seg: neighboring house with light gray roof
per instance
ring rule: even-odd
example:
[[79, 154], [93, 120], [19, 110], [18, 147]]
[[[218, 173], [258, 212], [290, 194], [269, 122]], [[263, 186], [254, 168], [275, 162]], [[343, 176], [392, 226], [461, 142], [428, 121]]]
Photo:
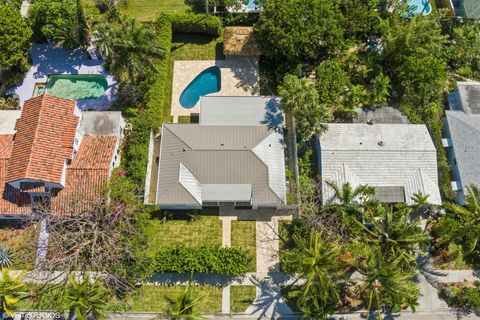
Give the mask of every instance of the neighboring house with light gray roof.
[[[229, 203], [239, 207], [257, 208], [264, 207], [278, 208], [286, 205], [285, 152], [283, 133], [283, 114], [279, 108], [279, 99], [270, 97], [203, 97], [199, 124], [166, 124], [162, 127], [158, 161], [158, 171], [154, 203], [165, 209], [200, 209], [204, 207], [219, 206], [224, 203]], [[276, 121], [272, 121], [268, 114], [268, 109], [272, 110], [272, 100], [276, 103], [275, 116]]]
[[437, 160], [436, 149], [425, 125], [399, 124], [336, 124], [328, 124], [328, 130], [319, 137], [318, 154], [320, 174], [322, 178], [322, 184], [323, 204], [335, 203], [334, 191], [326, 182], [333, 182], [340, 186], [348, 182], [354, 188], [360, 185], [368, 185], [375, 188], [375, 196], [379, 201], [387, 203], [402, 203], [413, 204], [412, 197], [415, 193], [429, 194], [428, 202], [439, 205], [442, 203], [438, 185]]
[[465, 204], [465, 188], [470, 185], [480, 186], [480, 83], [474, 82], [458, 82], [458, 90], [449, 96], [449, 105], [451, 110], [446, 111], [446, 116], [444, 120], [443, 141], [443, 146], [447, 149], [447, 154], [452, 170], [452, 187], [456, 194], [456, 202], [460, 204]]

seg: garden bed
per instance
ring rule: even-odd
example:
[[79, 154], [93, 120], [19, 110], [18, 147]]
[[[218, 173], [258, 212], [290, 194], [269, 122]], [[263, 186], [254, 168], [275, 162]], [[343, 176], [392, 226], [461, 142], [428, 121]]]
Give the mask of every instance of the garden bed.
[[34, 268], [36, 253], [36, 247], [38, 235], [38, 230], [36, 230], [35, 226], [22, 227], [17, 225], [18, 226], [0, 226], [0, 244], [10, 249], [13, 254], [13, 264], [10, 269], [26, 270], [30, 270]]

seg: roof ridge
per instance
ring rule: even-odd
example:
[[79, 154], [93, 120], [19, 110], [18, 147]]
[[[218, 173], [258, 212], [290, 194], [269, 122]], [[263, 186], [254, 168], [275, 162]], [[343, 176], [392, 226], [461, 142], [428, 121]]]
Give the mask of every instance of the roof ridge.
[[[40, 105], [40, 109], [38, 113], [37, 120], [35, 128], [35, 134], [33, 135], [32, 148], [33, 150], [38, 131], [39, 123], [40, 116], [43, 108], [44, 100], [45, 95], [46, 97], [46, 92], [44, 92], [40, 97], [41, 97], [40, 101], [41, 101]], [[28, 156], [27, 166], [25, 172], [25, 176], [29, 176], [31, 164], [32, 161], [30, 161], [33, 155], [33, 152], [30, 152]], [[22, 110], [22, 113], [17, 121], [21, 119], [22, 118], [23, 110], [25, 109], [25, 105]]]

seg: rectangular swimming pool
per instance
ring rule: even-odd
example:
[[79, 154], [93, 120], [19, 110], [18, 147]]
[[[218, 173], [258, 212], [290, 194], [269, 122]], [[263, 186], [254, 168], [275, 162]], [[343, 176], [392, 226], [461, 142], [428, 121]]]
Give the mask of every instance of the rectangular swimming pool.
[[80, 100], [81, 99], [97, 99], [103, 96], [108, 86], [107, 81], [104, 76], [100, 75], [72, 74], [70, 75], [50, 75], [47, 80], [46, 89], [47, 93], [56, 96], [68, 99]]

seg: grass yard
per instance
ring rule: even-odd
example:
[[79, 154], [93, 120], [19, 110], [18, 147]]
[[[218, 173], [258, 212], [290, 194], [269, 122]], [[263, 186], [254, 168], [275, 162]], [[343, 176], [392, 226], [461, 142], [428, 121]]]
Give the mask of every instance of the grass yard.
[[[182, 13], [187, 11], [190, 7], [186, 5], [184, 0], [121, 0], [118, 6], [120, 12], [124, 14], [128, 17], [132, 17], [142, 21], [153, 21], [161, 12], [172, 13]], [[99, 12], [95, 5], [95, 0], [82, 0], [82, 1], [86, 15], [99, 15]]]
[[255, 299], [256, 295], [256, 286], [231, 286], [230, 289], [231, 308], [231, 312], [236, 313], [241, 313], [246, 311], [246, 310], [252, 303]]
[[256, 221], [232, 221], [231, 230], [231, 243], [232, 247], [240, 248], [246, 250], [250, 252], [254, 258], [251, 265], [249, 269], [252, 273], [256, 271]]
[[[107, 310], [119, 312], [124, 312], [128, 311], [135, 312], [166, 312], [168, 305], [165, 297], [174, 297], [183, 292], [186, 286], [162, 286], [144, 285], [136, 292], [134, 296], [126, 299], [126, 301], [112, 301], [108, 303]], [[51, 286], [49, 294], [44, 294], [40, 300], [31, 301], [27, 300], [22, 300], [18, 306], [19, 309], [42, 310], [60, 310], [65, 309], [67, 304], [62, 298], [60, 288]], [[222, 288], [213, 286], [196, 286], [191, 289], [197, 295], [203, 297], [199, 307], [202, 312], [221, 312]], [[37, 286], [31, 286], [30, 289], [39, 288], [38, 284]]]
[[27, 270], [33, 269], [35, 261], [37, 239], [38, 235], [37, 230], [35, 230], [33, 226], [23, 228], [11, 227], [0, 227], [0, 245], [8, 247], [12, 250], [14, 257], [12, 268], [10, 269]]
[[178, 220], [168, 220], [164, 222], [157, 220], [150, 220], [150, 224], [147, 230], [149, 246], [149, 253], [154, 254], [161, 249], [181, 244], [192, 247], [207, 245], [221, 245], [222, 241], [222, 226], [221, 222], [217, 216], [201, 216], [196, 221]]
[[[139, 290], [138, 294], [134, 297], [132, 306], [129, 310], [136, 312], [163, 312], [167, 310], [168, 306], [167, 302], [165, 298], [166, 296], [174, 298], [175, 297], [185, 290], [185, 286], [159, 286], [145, 285]], [[198, 307], [203, 312], [215, 313], [216, 312], [221, 312], [222, 290], [220, 287], [210, 286], [193, 286], [192, 291], [198, 296], [203, 297]]]

